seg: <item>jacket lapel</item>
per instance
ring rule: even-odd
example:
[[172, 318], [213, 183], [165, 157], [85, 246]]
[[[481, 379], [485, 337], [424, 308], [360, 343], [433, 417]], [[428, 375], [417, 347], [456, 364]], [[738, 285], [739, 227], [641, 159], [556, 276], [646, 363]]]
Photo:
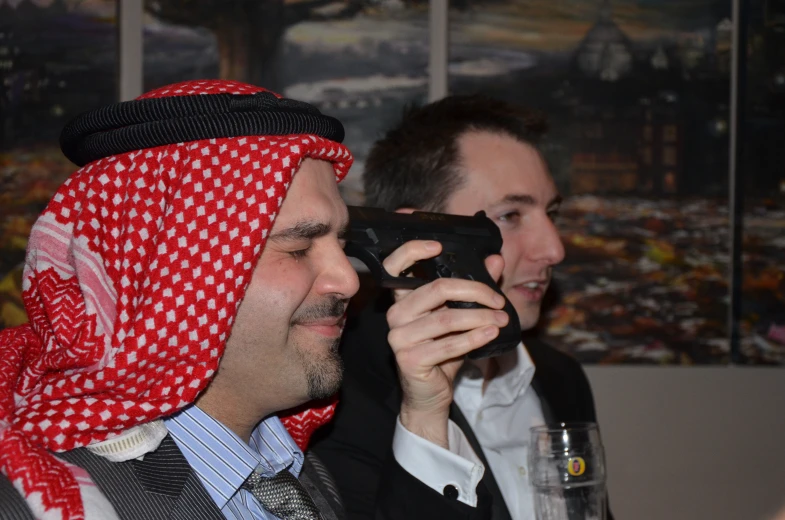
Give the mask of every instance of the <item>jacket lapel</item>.
[[556, 423], [556, 420], [544, 386], [542, 382], [542, 377], [535, 368], [535, 373], [531, 383], [531, 386], [537, 395], [540, 403], [544, 421], [546, 425], [551, 425]]
[[173, 500], [172, 507], [167, 518], [174, 520], [221, 520], [225, 518], [205, 489], [172, 438], [168, 434], [156, 450], [145, 455], [143, 459], [132, 461], [134, 474], [145, 492], [156, 495], [165, 495]]
[[317, 506], [324, 520], [343, 520], [347, 518], [337, 485], [329, 471], [313, 452], [307, 452], [304, 463], [299, 479]]
[[141, 460], [132, 460], [131, 464], [136, 477], [146, 492], [164, 495], [174, 498], [179, 497], [191, 472], [189, 464], [171, 437], [167, 435], [155, 451], [145, 454]]
[[553, 425], [563, 422], [566, 413], [564, 400], [562, 394], [563, 376], [552, 371], [549, 363], [545, 359], [545, 351], [548, 347], [543, 345], [537, 339], [524, 337], [524, 343], [532, 361], [535, 367], [535, 371], [531, 385], [539, 398], [546, 425]]
[[171, 520], [225, 520], [225, 517], [214, 502], [205, 489], [195, 473], [191, 472], [182, 489], [182, 492], [167, 518]]

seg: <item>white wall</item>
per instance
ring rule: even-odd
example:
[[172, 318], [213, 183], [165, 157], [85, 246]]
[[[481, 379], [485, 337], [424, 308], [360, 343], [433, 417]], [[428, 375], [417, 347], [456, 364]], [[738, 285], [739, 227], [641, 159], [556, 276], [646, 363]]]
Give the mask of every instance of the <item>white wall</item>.
[[775, 511], [785, 505], [785, 369], [770, 368], [616, 367], [587, 366], [586, 371], [592, 385], [606, 448], [611, 504], [616, 520], [768, 520]]

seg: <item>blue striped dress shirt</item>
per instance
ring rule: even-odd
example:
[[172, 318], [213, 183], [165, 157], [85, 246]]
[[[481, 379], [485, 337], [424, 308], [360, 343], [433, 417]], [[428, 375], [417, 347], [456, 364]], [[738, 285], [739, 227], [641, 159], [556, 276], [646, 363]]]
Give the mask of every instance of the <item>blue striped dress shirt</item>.
[[249, 446], [228, 428], [197, 407], [193, 405], [164, 421], [170, 434], [213, 500], [228, 520], [275, 520], [276, 516], [264, 510], [252, 494], [240, 487], [255, 469], [267, 477], [288, 469], [298, 478], [305, 458], [276, 415], [260, 423], [252, 433]]

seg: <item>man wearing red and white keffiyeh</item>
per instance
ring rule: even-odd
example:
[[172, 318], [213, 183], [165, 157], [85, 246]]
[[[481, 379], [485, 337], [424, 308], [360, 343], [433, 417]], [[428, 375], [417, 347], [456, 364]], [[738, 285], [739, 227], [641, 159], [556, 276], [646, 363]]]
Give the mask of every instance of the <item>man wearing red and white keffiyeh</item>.
[[[358, 278], [341, 248], [348, 213], [336, 187], [353, 163], [331, 118], [257, 87], [231, 81], [190, 81], [146, 93], [131, 110], [97, 113], [72, 125], [73, 134], [93, 134], [76, 143], [65, 131], [61, 143], [67, 156], [82, 166], [57, 192], [31, 231], [22, 290], [30, 324], [0, 332], [0, 519], [223, 518], [318, 518], [269, 512], [270, 508], [248, 485], [250, 473], [301, 473], [303, 451], [313, 431], [331, 419], [342, 371], [337, 349], [347, 302], [358, 291]], [[405, 384], [401, 421], [409, 435], [472, 466], [472, 486], [482, 477], [483, 467], [462, 437], [448, 431], [447, 417], [434, 417], [427, 410], [452, 395], [430, 395], [454, 374], [455, 359], [493, 338], [488, 326], [500, 324], [491, 310], [463, 312], [461, 319], [432, 319], [431, 313], [449, 300], [463, 299], [499, 309], [493, 290], [477, 282], [452, 281], [397, 294], [411, 304], [391, 314], [391, 345], [404, 353], [400, 368]], [[410, 518], [414, 509], [401, 506], [401, 497], [433, 492], [396, 465], [389, 480], [397, 518]], [[319, 484], [320, 467], [312, 476], [299, 476], [323, 518], [343, 518], [333, 487]], [[387, 270], [396, 275], [417, 260], [439, 253], [438, 243], [409, 243], [384, 262]], [[228, 450], [227, 442], [242, 445], [260, 464], [255, 469], [241, 453], [234, 465], [216, 450]], [[198, 114], [202, 95], [222, 115]], [[275, 448], [259, 429], [264, 426], [282, 447]], [[433, 339], [469, 330], [446, 344]], [[211, 138], [193, 138], [213, 122]], [[190, 97], [185, 104], [167, 103], [167, 98]], [[186, 121], [177, 127], [166, 117]]]
[[[84, 470], [51, 455], [89, 445], [122, 452], [112, 460], [131, 460], [157, 448], [167, 430], [158, 419], [190, 405], [213, 379], [213, 386], [201, 395], [207, 410], [213, 404], [220, 409], [220, 398], [237, 398], [237, 387], [259, 396], [287, 383], [289, 394], [278, 409], [252, 411], [260, 417], [336, 392], [341, 368], [335, 350], [346, 301], [357, 291], [357, 277], [341, 250], [338, 235], [347, 217], [335, 183], [346, 175], [353, 158], [341, 144], [314, 135], [250, 136], [172, 144], [114, 155], [91, 162], [67, 179], [36, 223], [30, 237], [22, 293], [31, 323], [0, 332], [0, 469], [24, 497], [36, 518], [112, 518], [115, 514]], [[200, 81], [161, 88], [142, 97], [148, 99], [182, 95], [253, 94], [264, 89], [227, 81]], [[327, 404], [283, 419], [302, 448], [313, 430], [330, 418], [335, 404]], [[231, 330], [234, 356], [226, 356], [223, 364], [246, 365], [247, 371], [226, 370], [227, 374], [258, 379], [226, 382], [217, 371]], [[315, 254], [307, 262], [299, 258], [304, 242], [312, 242]], [[254, 424], [231, 424], [232, 417], [224, 422], [249, 434]], [[277, 216], [279, 234], [271, 239], [269, 233]], [[266, 346], [255, 351], [249, 345], [255, 341]], [[247, 294], [246, 303], [238, 315], [237, 308]]]

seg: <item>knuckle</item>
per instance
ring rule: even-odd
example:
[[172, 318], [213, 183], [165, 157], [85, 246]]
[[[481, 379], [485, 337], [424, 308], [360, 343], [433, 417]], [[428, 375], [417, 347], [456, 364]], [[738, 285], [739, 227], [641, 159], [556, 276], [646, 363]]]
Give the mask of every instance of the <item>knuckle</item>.
[[467, 336], [467, 342], [474, 346], [479, 346], [486, 342], [487, 342], [487, 338], [484, 338], [484, 334], [479, 330], [472, 330]]
[[453, 313], [445, 311], [439, 312], [434, 315], [434, 318], [437, 324], [444, 328], [450, 329], [455, 323], [456, 319]]
[[411, 367], [415, 366], [415, 361], [413, 351], [413, 349], [407, 348], [396, 351], [395, 355], [397, 364], [399, 368], [402, 372], [407, 373]]
[[391, 329], [387, 336], [388, 342], [391, 347], [395, 347], [399, 345], [399, 342], [403, 339], [401, 336], [401, 331], [398, 329]]
[[391, 306], [388, 310], [386, 314], [386, 318], [389, 325], [393, 327], [398, 323], [400, 319], [401, 309], [400, 305], [396, 303]]
[[444, 353], [449, 354], [454, 348], [455, 339], [451, 337], [446, 337], [439, 340], [440, 346], [439, 344], [439, 349]]
[[453, 336], [445, 340], [443, 348], [445, 353], [451, 358], [461, 354], [461, 352], [466, 343], [464, 334], [459, 336]]
[[436, 294], [443, 295], [448, 293], [450, 286], [450, 279], [446, 278], [438, 278], [431, 283], [431, 288]]

